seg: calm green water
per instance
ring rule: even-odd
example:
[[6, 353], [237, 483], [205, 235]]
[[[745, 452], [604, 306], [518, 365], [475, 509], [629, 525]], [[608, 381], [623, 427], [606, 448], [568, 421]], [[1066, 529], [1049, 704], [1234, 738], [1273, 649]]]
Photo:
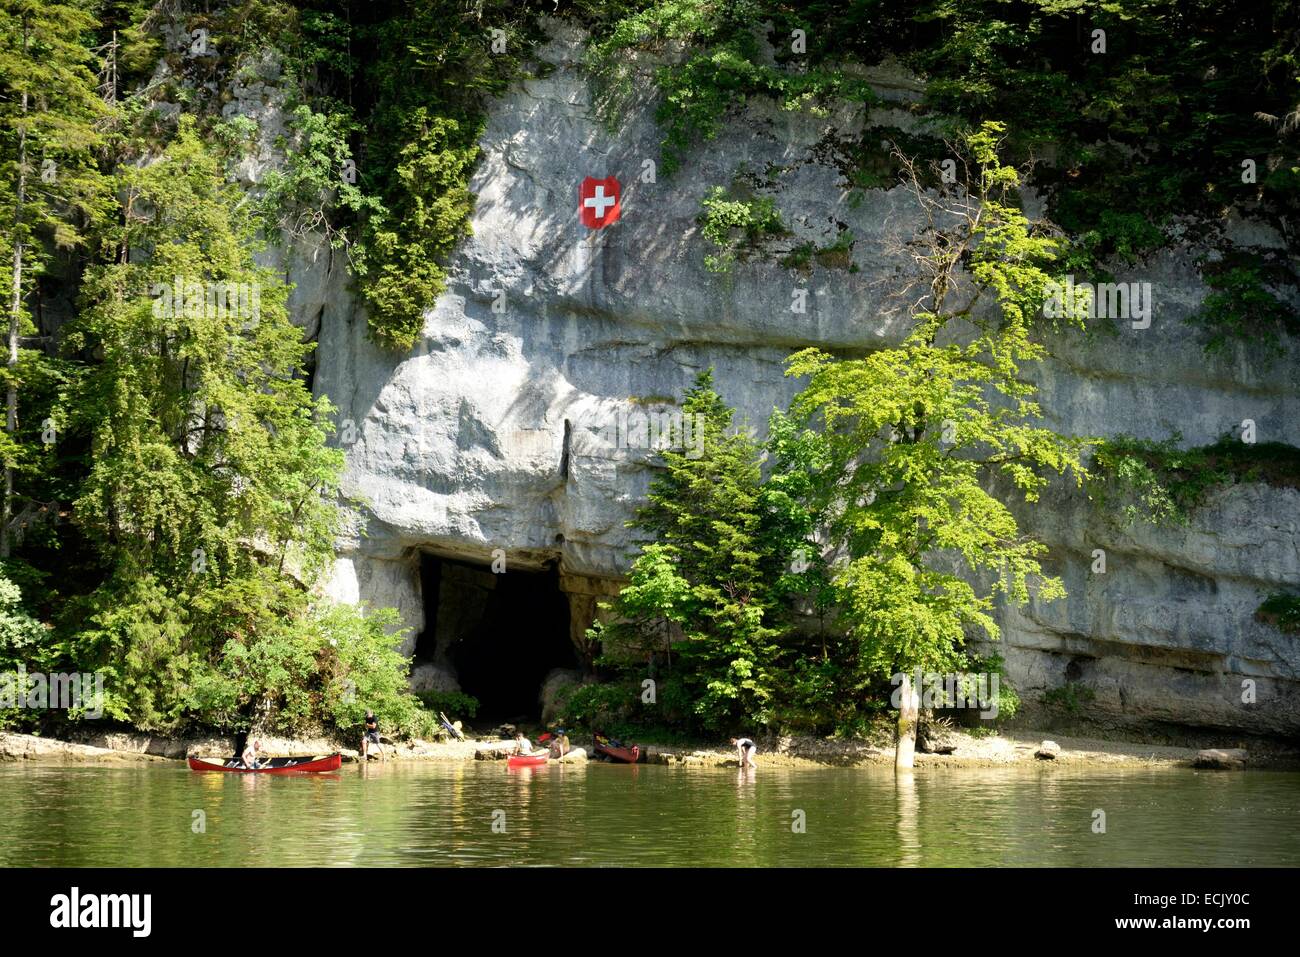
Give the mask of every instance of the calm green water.
[[[598, 765], [509, 772], [502, 763], [350, 765], [338, 774], [292, 777], [195, 773], [180, 765], [114, 768], [15, 764], [0, 768], [0, 863], [6, 866], [467, 865], [1019, 866], [1182, 865], [1300, 865], [1300, 774], [1281, 772], [1217, 773], [1162, 769], [1079, 771], [1061, 768], [918, 770], [909, 780], [897, 781], [891, 769], [738, 770]], [[1106, 812], [1106, 834], [1092, 833], [1094, 809]], [[196, 809], [206, 814], [206, 834], [191, 830]], [[795, 811], [803, 811], [806, 831], [794, 833]]]

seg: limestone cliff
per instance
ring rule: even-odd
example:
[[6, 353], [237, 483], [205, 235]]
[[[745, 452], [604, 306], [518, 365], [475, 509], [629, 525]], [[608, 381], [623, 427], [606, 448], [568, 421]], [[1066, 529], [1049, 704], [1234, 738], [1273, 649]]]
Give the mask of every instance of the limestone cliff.
[[[660, 153], [648, 68], [639, 100], [625, 105], [612, 127], [598, 116], [578, 31], [559, 22], [537, 56], [552, 67], [493, 103], [472, 188], [478, 196], [472, 235], [454, 257], [448, 291], [429, 308], [421, 344], [397, 356], [371, 345], [341, 264], [324, 248], [299, 247], [288, 260], [299, 320], [320, 336], [314, 387], [338, 405], [349, 491], [362, 501], [329, 587], [336, 597], [398, 607], [415, 638], [425, 626], [418, 555], [423, 552], [487, 563], [499, 549], [513, 568], [538, 568], [555, 561], [580, 634], [599, 596], [609, 593], [635, 553], [627, 521], [649, 482], [652, 450], [611, 445], [608, 431], [634, 412], [666, 411], [702, 368], [713, 366], [719, 391], [759, 430], [797, 387], [782, 374], [786, 355], [810, 344], [851, 353], [898, 341], [902, 314], [887, 293], [917, 209], [903, 188], [851, 194], [837, 161], [837, 142], [874, 125], [906, 126], [918, 121], [900, 107], [817, 116], [755, 102], [671, 177], [643, 175]], [[1236, 484], [1221, 490], [1185, 529], [1115, 525], [1080, 493], [1063, 491], [1020, 511], [1027, 530], [1052, 546], [1049, 568], [1065, 577], [1069, 599], [1002, 614], [1007, 677], [1027, 699], [1073, 680], [1094, 691], [1093, 709], [1119, 720], [1157, 720], [1278, 733], [1300, 729], [1300, 642], [1252, 617], [1264, 594], [1300, 580], [1300, 490]], [[1194, 263], [1205, 251], [1180, 241], [1116, 278], [1152, 283], [1154, 310], [1149, 329], [1119, 322], [1112, 333], [1063, 335], [1050, 346], [1054, 359], [1034, 371], [1049, 424], [1067, 433], [1209, 442], [1251, 418], [1261, 440], [1300, 444], [1299, 352], [1270, 362], [1246, 349], [1210, 360], [1186, 321], [1206, 293]], [[721, 275], [707, 271], [697, 217], [708, 189], [739, 176], [775, 202], [793, 233]], [[623, 182], [622, 220], [594, 236], [577, 221], [577, 188], [582, 177], [611, 175]], [[778, 260], [800, 243], [828, 244], [850, 235], [850, 266], [787, 268]], [[1284, 240], [1260, 223], [1233, 220], [1222, 226], [1240, 244], [1284, 248]], [[881, 76], [881, 93], [900, 103], [915, 94], [908, 82]], [[1242, 678], [1257, 680], [1257, 704], [1241, 703]], [[1089, 570], [1096, 548], [1108, 552], [1105, 575]], [[798, 289], [807, 289], [806, 312], [790, 309]]]

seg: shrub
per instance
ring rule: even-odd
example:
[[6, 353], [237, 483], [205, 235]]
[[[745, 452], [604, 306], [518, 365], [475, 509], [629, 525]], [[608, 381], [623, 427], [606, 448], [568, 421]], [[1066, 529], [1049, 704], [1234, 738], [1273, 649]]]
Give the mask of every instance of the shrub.
[[562, 720], [568, 723], [594, 728], [604, 728], [616, 723], [626, 723], [632, 716], [640, 700], [641, 689], [637, 681], [626, 679], [605, 683], [595, 683], [573, 686], [560, 692], [559, 700]]
[[1050, 690], [1043, 695], [1043, 702], [1050, 707], [1064, 712], [1073, 717], [1079, 716], [1083, 711], [1095, 698], [1095, 692], [1090, 688], [1074, 683], [1068, 683], [1058, 688]]
[[1191, 320], [1204, 330], [1206, 351], [1212, 353], [1223, 351], [1233, 344], [1246, 344], [1270, 356], [1278, 356], [1284, 353], [1283, 338], [1300, 333], [1300, 314], [1277, 297], [1269, 286], [1296, 282], [1285, 269], [1271, 268], [1258, 257], [1237, 256], [1228, 256], [1221, 264], [1204, 267], [1203, 274], [1211, 290]]
[[1280, 592], [1271, 595], [1262, 603], [1256, 613], [1256, 619], [1273, 625], [1283, 632], [1300, 633], [1300, 595], [1292, 593]]
[[1281, 443], [1248, 443], [1228, 435], [1210, 445], [1188, 449], [1178, 449], [1178, 436], [1161, 442], [1119, 436], [1096, 445], [1093, 457], [1094, 474], [1090, 476], [1090, 494], [1126, 525], [1140, 518], [1150, 522], [1184, 525], [1213, 489], [1236, 482], [1263, 482], [1270, 485], [1296, 487], [1300, 482], [1300, 449]]
[[735, 198], [722, 187], [714, 187], [702, 202], [703, 211], [700, 217], [703, 236], [719, 250], [705, 257], [705, 267], [713, 272], [728, 272], [738, 257], [753, 249], [764, 239], [783, 234], [787, 231], [771, 198], [765, 197]]
[[0, 571], [0, 669], [10, 668], [21, 662], [30, 668], [39, 667], [48, 652], [47, 638], [49, 631], [48, 626], [34, 618], [23, 609], [21, 588], [4, 573]]

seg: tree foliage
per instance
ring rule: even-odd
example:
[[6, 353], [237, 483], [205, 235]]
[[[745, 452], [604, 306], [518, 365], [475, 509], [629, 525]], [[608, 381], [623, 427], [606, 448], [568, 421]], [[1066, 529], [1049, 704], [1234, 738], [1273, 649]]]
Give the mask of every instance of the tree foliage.
[[[927, 287], [913, 314], [911, 331], [898, 347], [880, 349], [860, 359], [837, 360], [814, 349], [793, 355], [787, 373], [807, 380], [790, 409], [790, 420], [813, 449], [812, 512], [823, 520], [834, 562], [831, 581], [841, 622], [858, 644], [851, 660], [857, 688], [868, 676], [958, 666], [968, 635], [999, 636], [993, 612], [997, 596], [1016, 603], [1062, 597], [1061, 581], [1041, 570], [1045, 546], [1023, 535], [1012, 512], [991, 490], [994, 479], [1033, 502], [1047, 486], [1050, 473], [1084, 475], [1079, 444], [1041, 425], [1033, 387], [1022, 380], [1021, 366], [1043, 357], [1033, 329], [1056, 252], [1056, 240], [1036, 233], [1012, 199], [1018, 176], [995, 155], [1000, 126], [988, 124], [965, 139], [977, 170], [954, 226], [940, 225], [922, 241], [918, 259]], [[963, 293], [958, 268], [968, 271], [974, 289]], [[974, 307], [982, 295], [992, 295], [991, 307], [980, 314]]]
[[34, 430], [20, 414], [20, 390], [25, 386], [35, 389], [27, 408], [45, 411], [49, 383], [66, 371], [44, 349], [23, 348], [23, 337], [30, 342], [43, 334], [32, 318], [29, 303], [52, 260], [83, 244], [86, 231], [102, 221], [109, 204], [96, 160], [103, 138], [97, 123], [107, 111], [97, 92], [92, 53], [85, 42], [97, 24], [86, 3], [37, 3], [14, 0], [0, 5], [0, 182], [7, 197], [4, 234], [0, 234], [0, 251], [5, 263], [0, 288], [8, 317], [7, 360], [3, 373], [6, 395], [5, 430], [0, 436], [0, 459], [4, 466], [3, 504], [0, 508], [0, 557], [9, 558], [14, 540], [22, 537], [33, 518], [45, 506], [47, 485], [42, 479], [42, 422], [46, 416], [33, 416]]
[[[314, 0], [300, 15], [299, 29], [305, 40], [295, 50], [301, 62], [318, 74], [333, 71], [335, 91], [322, 118], [304, 117], [298, 185], [309, 187], [314, 177], [300, 174], [314, 170], [338, 174], [344, 159], [356, 158], [356, 184], [339, 187], [332, 209], [336, 230], [355, 222], [347, 244], [359, 291], [366, 304], [371, 338], [392, 350], [410, 349], [422, 332], [424, 315], [445, 288], [447, 256], [467, 234], [475, 201], [467, 185], [478, 158], [478, 142], [485, 120], [484, 101], [515, 75], [536, 29], [534, 5], [495, 0], [478, 6], [475, 16], [467, 16], [461, 4], [447, 0], [381, 1], [357, 9], [342, 0]], [[354, 151], [350, 141], [364, 128], [365, 133]], [[349, 97], [346, 103], [337, 96], [345, 86]]]
[[284, 283], [254, 261], [256, 225], [237, 188], [224, 182], [221, 166], [187, 117], [167, 150], [146, 166], [119, 168], [116, 191], [122, 197], [121, 224], [103, 235], [106, 249], [118, 259], [86, 270], [82, 314], [68, 338], [68, 346], [102, 355], [70, 393], [62, 411], [70, 429], [85, 429], [91, 437], [93, 464], [76, 505], [78, 521], [118, 566], [185, 576], [202, 550], [204, 573], [218, 578], [240, 573], [269, 554], [275, 563], [314, 572], [329, 553], [333, 512], [326, 499], [334, 493], [343, 455], [324, 446], [331, 410], [326, 399], [313, 400], [298, 374], [311, 347], [286, 317]]
[[[113, 192], [121, 199], [119, 223], [101, 234], [105, 261], [86, 270], [81, 313], [65, 340], [69, 349], [98, 357], [65, 393], [59, 420], [71, 435], [87, 435], [90, 465], [73, 508], [74, 520], [106, 567], [105, 580], [72, 605], [64, 623], [74, 661], [110, 675], [108, 714], [146, 728], [174, 729], [198, 715], [233, 725], [259, 715], [285, 728], [326, 716], [341, 717], [324, 687], [314, 688], [322, 670], [316, 647], [329, 614], [312, 608], [299, 580], [310, 585], [331, 556], [342, 453], [326, 446], [332, 409], [324, 398], [313, 400], [301, 375], [310, 348], [286, 316], [284, 283], [254, 260], [258, 223], [240, 189], [226, 182], [222, 162], [187, 116], [166, 148], [144, 165], [117, 168]], [[368, 681], [372, 665], [402, 673], [392, 660], [358, 661]]]
[[733, 413], [713, 388], [710, 369], [700, 374], [682, 402], [681, 411], [686, 427], [700, 430], [688, 441], [662, 450], [663, 471], [650, 486], [647, 504], [638, 512], [635, 526], [652, 537], [633, 564], [628, 585], [606, 611], [612, 616], [606, 639], [636, 642], [644, 649], [676, 659], [671, 666], [690, 691], [696, 716], [705, 727], [717, 729], [741, 722], [770, 723], [779, 676], [782, 555], [774, 547], [774, 524], [760, 476], [760, 447], [751, 436], [733, 425]]

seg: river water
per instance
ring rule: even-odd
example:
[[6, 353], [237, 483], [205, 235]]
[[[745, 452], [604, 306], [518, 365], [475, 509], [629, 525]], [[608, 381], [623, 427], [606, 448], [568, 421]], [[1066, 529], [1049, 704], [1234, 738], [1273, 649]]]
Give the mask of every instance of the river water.
[[1201, 772], [1171, 768], [1079, 769], [1051, 766], [998, 769], [925, 769], [898, 780], [891, 769], [711, 769], [591, 764], [513, 771], [496, 762], [347, 765], [336, 775], [273, 776], [191, 772], [181, 762], [139, 766], [43, 765], [19, 762], [0, 768], [0, 866], [331, 866], [674, 865], [743, 866], [1142, 866], [1300, 866], [1300, 774], [1292, 772]]

